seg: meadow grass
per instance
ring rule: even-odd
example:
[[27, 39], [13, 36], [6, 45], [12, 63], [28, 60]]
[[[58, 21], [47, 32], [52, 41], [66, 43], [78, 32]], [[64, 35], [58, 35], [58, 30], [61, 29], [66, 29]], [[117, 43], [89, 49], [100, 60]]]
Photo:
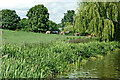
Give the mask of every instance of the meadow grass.
[[17, 31], [3, 30], [2, 39], [3, 42], [11, 43], [22, 44], [25, 42], [26, 43], [36, 43], [34, 42], [47, 43], [53, 41], [63, 40], [67, 37], [66, 36], [57, 34], [50, 34], [36, 33], [31, 32]]

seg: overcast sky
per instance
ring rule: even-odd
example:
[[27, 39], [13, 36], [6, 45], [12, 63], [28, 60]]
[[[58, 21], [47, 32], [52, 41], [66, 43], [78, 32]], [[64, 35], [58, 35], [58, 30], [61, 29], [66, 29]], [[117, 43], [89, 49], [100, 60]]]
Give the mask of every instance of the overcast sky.
[[64, 17], [64, 13], [66, 13], [68, 9], [69, 10], [76, 10], [77, 6], [77, 1], [79, 0], [0, 0], [0, 10], [3, 9], [7, 9], [16, 10], [17, 14], [22, 18], [26, 18], [27, 11], [32, 7], [36, 5], [41, 4], [45, 5], [45, 8], [46, 6], [50, 14], [49, 19], [57, 23], [60, 23], [62, 18]]

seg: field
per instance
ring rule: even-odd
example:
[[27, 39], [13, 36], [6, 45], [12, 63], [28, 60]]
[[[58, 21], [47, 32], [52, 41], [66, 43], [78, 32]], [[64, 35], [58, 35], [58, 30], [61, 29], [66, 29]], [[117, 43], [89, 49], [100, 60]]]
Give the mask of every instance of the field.
[[17, 31], [19, 32], [15, 31], [3, 30], [2, 38], [3, 42], [12, 43], [20, 44], [25, 43], [33, 43], [37, 42], [42, 43], [47, 43], [53, 41], [59, 40], [63, 40], [67, 37], [66, 36], [57, 34], [49, 34], [37, 33], [29, 32]]
[[[67, 72], [75, 70], [81, 66], [82, 64], [86, 63], [86, 61], [90, 60], [94, 60], [97, 58], [101, 58], [101, 56], [106, 55], [112, 51], [118, 48], [120, 48], [120, 44], [119, 46], [118, 42], [106, 42], [108, 43], [103, 42], [99, 42], [93, 39], [86, 39], [86, 37], [79, 38], [77, 37], [64, 36], [52, 34], [33, 33], [29, 32], [25, 32], [17, 31], [19, 32], [13, 31], [3, 30], [3, 41], [7, 42], [5, 43], [3, 43], [2, 48], [2, 77], [5, 78], [48, 78], [53, 78], [56, 76], [54, 75], [62, 74], [65, 72]], [[65, 42], [68, 40], [73, 40], [70, 42]], [[23, 44], [22, 45], [23, 42], [27, 42]], [[80, 42], [78, 41], [79, 39], [80, 41]], [[60, 38], [58, 39], [55, 38]], [[51, 41], [52, 39], [52, 43]]]

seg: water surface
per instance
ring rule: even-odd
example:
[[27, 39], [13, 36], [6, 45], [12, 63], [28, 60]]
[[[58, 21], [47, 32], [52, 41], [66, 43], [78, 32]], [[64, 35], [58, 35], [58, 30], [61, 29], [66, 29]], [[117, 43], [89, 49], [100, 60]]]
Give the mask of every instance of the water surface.
[[98, 59], [93, 61], [89, 61], [84, 65], [76, 71], [68, 73], [66, 75], [62, 75], [58, 77], [65, 78], [63, 77], [73, 78], [87, 78], [91, 79], [89, 78], [98, 79], [120, 79], [120, 51], [114, 51], [114, 52], [108, 55], [107, 55], [102, 59]]

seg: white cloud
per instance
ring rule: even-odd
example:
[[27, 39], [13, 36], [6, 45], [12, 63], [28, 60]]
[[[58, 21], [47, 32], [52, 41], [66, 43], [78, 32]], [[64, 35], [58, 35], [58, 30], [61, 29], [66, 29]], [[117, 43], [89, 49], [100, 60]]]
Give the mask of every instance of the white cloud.
[[63, 17], [65, 12], [67, 12], [67, 10], [72, 9], [74, 9], [75, 10], [77, 6], [77, 0], [0, 0], [0, 10], [3, 9], [9, 9], [16, 10], [17, 14], [22, 18], [27, 17], [24, 15], [26, 15], [28, 10], [32, 7], [39, 4], [44, 4], [45, 6], [46, 7], [47, 7], [50, 14], [50, 20], [51, 20], [57, 23], [61, 23], [60, 22]]
[[23, 17], [21, 18], [27, 18], [26, 13], [27, 15], [27, 11], [17, 10], [16, 9], [16, 13], [21, 16]]
[[72, 3], [74, 2], [58, 2], [54, 3], [50, 2], [46, 4], [49, 6], [47, 6], [49, 10], [50, 15], [50, 19], [54, 21], [55, 20], [58, 22], [56, 23], [60, 23], [62, 18], [64, 17], [64, 13], [66, 13], [68, 9], [69, 10], [76, 10], [77, 4], [76, 2]]

